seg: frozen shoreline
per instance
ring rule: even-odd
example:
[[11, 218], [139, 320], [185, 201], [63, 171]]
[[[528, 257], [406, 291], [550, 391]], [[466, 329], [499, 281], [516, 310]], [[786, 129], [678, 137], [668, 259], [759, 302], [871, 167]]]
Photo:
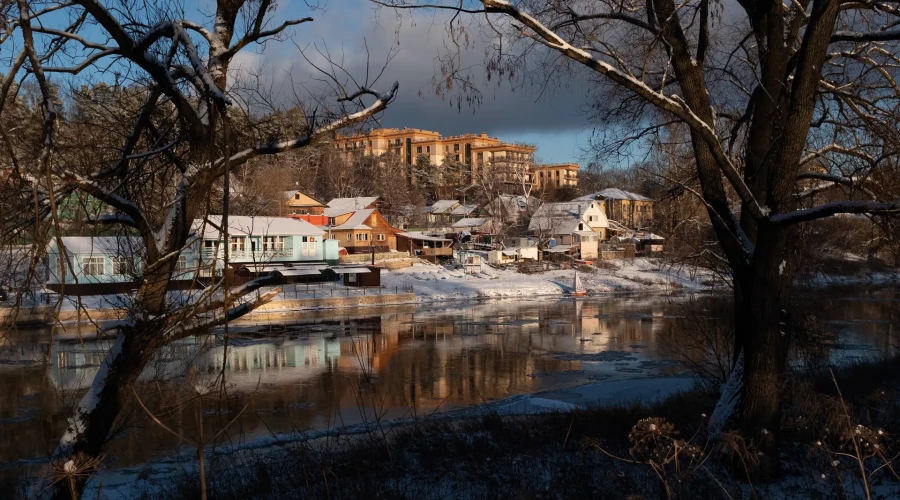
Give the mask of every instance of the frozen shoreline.
[[[650, 404], [695, 387], [695, 377], [683, 376], [650, 377], [601, 382], [593, 382], [539, 393], [515, 395], [478, 405], [417, 418], [405, 418], [293, 433], [282, 433], [250, 440], [231, 448], [217, 447], [217, 459], [234, 460], [240, 462], [242, 458], [251, 457], [276, 460], [296, 446], [322, 439], [339, 437], [350, 439], [376, 430], [380, 432], [424, 422], [460, 422], [492, 415], [508, 417], [535, 415], [543, 413], [566, 412], [594, 407]], [[99, 498], [131, 498], [143, 491], [155, 489], [161, 482], [196, 468], [196, 450], [186, 448], [176, 454], [131, 467], [105, 469], [92, 479], [85, 493], [85, 498], [97, 498], [99, 487], [102, 483], [102, 494]], [[211, 453], [212, 449], [208, 446], [205, 453]]]

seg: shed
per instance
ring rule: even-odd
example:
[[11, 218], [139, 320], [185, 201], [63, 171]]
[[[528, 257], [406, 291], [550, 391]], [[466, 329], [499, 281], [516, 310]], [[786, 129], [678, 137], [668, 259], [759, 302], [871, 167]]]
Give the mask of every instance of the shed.
[[380, 278], [381, 268], [374, 266], [356, 266], [354, 267], [335, 267], [331, 268], [332, 271], [343, 276], [343, 282], [345, 286], [352, 287], [381, 287], [381, 282]]

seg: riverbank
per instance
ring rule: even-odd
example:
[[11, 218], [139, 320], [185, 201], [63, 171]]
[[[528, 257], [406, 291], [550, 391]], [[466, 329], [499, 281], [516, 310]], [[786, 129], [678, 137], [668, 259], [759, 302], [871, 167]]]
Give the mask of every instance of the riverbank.
[[[421, 261], [411, 266], [382, 272], [382, 286], [378, 288], [345, 287], [339, 283], [290, 284], [282, 286], [279, 295], [245, 318], [254, 321], [299, 319], [304, 311], [328, 309], [358, 308], [383, 305], [446, 302], [456, 300], [478, 300], [498, 298], [564, 297], [572, 291], [574, 270], [555, 270], [539, 273], [520, 273], [511, 269], [495, 269], [485, 265], [480, 272], [468, 274], [460, 270]], [[597, 266], [580, 267], [579, 278], [588, 294], [703, 292], [727, 289], [726, 283], [708, 270], [689, 266], [673, 266], [659, 259], [636, 258], [627, 260], [604, 261]], [[80, 297], [65, 297], [61, 304], [24, 306], [15, 312], [16, 323], [22, 325], [46, 324], [56, 322], [64, 324], [87, 324], [122, 319], [131, 299], [128, 295], [100, 295]], [[850, 266], [827, 273], [819, 272], [799, 280], [797, 284], [807, 286], [823, 286], [865, 284], [900, 284], [900, 272], [881, 270], [877, 271]], [[188, 302], [192, 299], [183, 292], [169, 292], [178, 300]], [[14, 313], [10, 308], [0, 308], [0, 322]]]
[[[866, 498], [896, 498], [900, 491], [900, 479], [892, 472], [898, 447], [891, 437], [900, 432], [900, 399], [895, 389], [900, 379], [900, 363], [896, 360], [853, 365], [836, 372], [838, 392], [828, 371], [792, 377], [785, 390], [785, 406], [779, 435], [780, 475], [774, 482], [759, 478], [771, 461], [757, 449], [758, 441], [731, 434], [710, 438], [702, 433], [717, 398], [716, 391], [685, 385], [660, 397], [638, 401], [613, 397], [575, 405], [544, 394], [485, 404], [449, 418], [426, 418], [396, 422], [377, 422], [342, 433], [324, 433], [306, 441], [281, 442], [276, 446], [222, 453], [209, 464], [209, 498], [217, 500], [304, 498], [672, 498]], [[199, 491], [195, 466], [181, 467], [180, 471], [144, 470], [145, 479], [107, 477], [104, 483], [105, 496], [143, 494], [142, 498], [195, 498]], [[628, 387], [609, 383], [592, 385], [611, 395]], [[637, 389], [636, 397], [648, 396]]]

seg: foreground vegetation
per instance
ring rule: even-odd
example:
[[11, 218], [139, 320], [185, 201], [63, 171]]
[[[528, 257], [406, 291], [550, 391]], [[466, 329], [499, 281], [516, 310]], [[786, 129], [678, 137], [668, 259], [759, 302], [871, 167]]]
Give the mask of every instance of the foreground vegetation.
[[[731, 432], [714, 438], [703, 434], [707, 417], [717, 401], [717, 391], [699, 387], [656, 404], [598, 408], [524, 416], [487, 415], [475, 419], [427, 422], [395, 428], [378, 428], [367, 434], [307, 442], [272, 452], [220, 459], [211, 465], [208, 494], [211, 499], [356, 498], [895, 498], [900, 494], [900, 480], [895, 469], [898, 446], [892, 438], [900, 432], [900, 401], [896, 388], [900, 379], [900, 358], [887, 361], [858, 363], [833, 374], [829, 371], [801, 374], [788, 378], [780, 428], [778, 461], [758, 451], [767, 445]], [[142, 493], [143, 499], [199, 498], [199, 482], [195, 474], [187, 472], [170, 483]]]

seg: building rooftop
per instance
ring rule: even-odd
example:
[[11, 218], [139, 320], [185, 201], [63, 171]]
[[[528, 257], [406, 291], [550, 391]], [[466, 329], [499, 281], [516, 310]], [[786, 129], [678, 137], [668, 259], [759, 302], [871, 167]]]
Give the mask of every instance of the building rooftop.
[[375, 210], [376, 209], [362, 209], [354, 212], [350, 218], [342, 224], [330, 228], [333, 230], [369, 230], [372, 228], [364, 223]]
[[[228, 216], [229, 235], [253, 235], [257, 236], [270, 235], [307, 235], [318, 236], [325, 234], [323, 230], [303, 220], [284, 217], [262, 217], [240, 216]], [[206, 218], [206, 224], [203, 219], [194, 219], [190, 230], [196, 234], [203, 230], [202, 237], [206, 239], [217, 239], [221, 238], [222, 215], [211, 215]]]
[[642, 195], [626, 191], [616, 188], [609, 188], [577, 198], [572, 201], [591, 201], [599, 199], [631, 200], [634, 201], [652, 201], [652, 199]]
[[328, 202], [324, 212], [325, 215], [329, 217], [335, 217], [367, 208], [378, 200], [378, 197], [357, 197], [353, 198], [335, 198]]

